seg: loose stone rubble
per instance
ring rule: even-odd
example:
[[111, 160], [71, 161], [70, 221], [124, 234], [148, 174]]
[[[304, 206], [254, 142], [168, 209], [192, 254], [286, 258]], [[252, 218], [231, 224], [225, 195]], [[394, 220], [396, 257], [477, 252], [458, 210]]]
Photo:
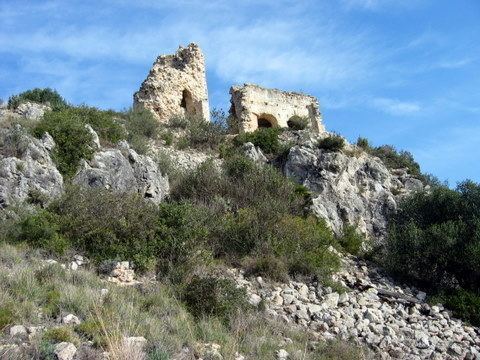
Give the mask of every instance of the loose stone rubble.
[[431, 306], [424, 302], [425, 294], [417, 289], [397, 286], [377, 268], [353, 257], [344, 257], [342, 260], [344, 268], [333, 277], [348, 290], [340, 294], [316, 282], [306, 283], [292, 281], [287, 284], [270, 284], [261, 278], [248, 279], [243, 276], [243, 272], [237, 269], [230, 269], [229, 273], [240, 286], [245, 288], [250, 299], [262, 299], [267, 313], [288, 323], [300, 325], [312, 332], [318, 339], [329, 340], [337, 338], [346, 340], [351, 339], [360, 344], [366, 345], [377, 354], [380, 359], [480, 359], [480, 329], [469, 326], [456, 319], [441, 305]]

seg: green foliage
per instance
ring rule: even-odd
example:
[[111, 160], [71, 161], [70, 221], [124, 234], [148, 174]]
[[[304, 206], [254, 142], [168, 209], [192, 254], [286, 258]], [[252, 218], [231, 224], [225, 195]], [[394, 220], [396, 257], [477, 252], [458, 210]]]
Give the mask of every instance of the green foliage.
[[16, 317], [14, 312], [14, 308], [13, 304], [9, 303], [2, 306], [0, 306], [0, 332], [8, 326], [14, 324]]
[[238, 311], [245, 311], [248, 307], [245, 289], [237, 287], [234, 281], [229, 279], [221, 279], [214, 277], [194, 277], [187, 286], [182, 297], [188, 309], [195, 317], [212, 316], [218, 317], [226, 322]]
[[47, 131], [54, 139], [56, 144], [53, 155], [60, 172], [68, 177], [74, 175], [81, 159], [90, 160], [93, 154], [92, 146], [92, 136], [84, 126], [89, 123], [103, 141], [111, 143], [115, 143], [124, 138], [124, 130], [114, 119], [115, 112], [109, 111], [102, 111], [94, 108], [84, 107], [73, 107], [54, 112], [47, 112], [33, 130], [35, 136], [40, 137]]
[[22, 127], [18, 126], [13, 126], [5, 134], [5, 136], [0, 137], [0, 154], [6, 157], [16, 157], [20, 158], [26, 150], [28, 146], [28, 141], [25, 131]]
[[307, 128], [309, 123], [309, 121], [308, 117], [302, 117], [297, 115], [293, 115], [287, 122], [288, 127], [293, 130], [303, 130]]
[[294, 274], [324, 276], [339, 268], [339, 260], [337, 256], [328, 250], [329, 246], [334, 245], [335, 241], [334, 236], [324, 221], [311, 217], [304, 218], [300, 217], [285, 216], [284, 218], [277, 222], [272, 231], [270, 240], [273, 253], [284, 258], [286, 261], [289, 273]]
[[133, 261], [140, 270], [144, 270], [154, 265], [156, 240], [156, 231], [155, 226], [157, 219], [155, 206], [137, 195], [129, 194], [116, 194], [107, 190], [71, 188], [56, 204], [52, 205], [52, 210], [60, 216], [60, 229], [62, 234], [69, 239], [74, 247], [85, 252], [89, 256], [99, 261], [106, 259], [119, 259]]
[[448, 308], [452, 310], [455, 316], [464, 319], [470, 323], [478, 326], [480, 323], [480, 292], [468, 291], [460, 289], [448, 295], [445, 295], [444, 299], [444, 303]]
[[16, 109], [21, 103], [28, 101], [45, 104], [47, 104], [51, 107], [53, 111], [63, 110], [69, 106], [66, 102], [57, 91], [49, 88], [39, 89], [41, 88], [35, 88], [10, 97], [8, 101], [8, 108], [12, 109]]
[[359, 137], [358, 138], [356, 144], [356, 145], [365, 150], [367, 150], [371, 149], [370, 143], [369, 142], [367, 138]]
[[362, 249], [362, 245], [366, 240], [365, 236], [357, 231], [357, 227], [350, 225], [345, 225], [343, 229], [342, 234], [338, 240], [343, 249], [349, 253], [353, 255], [358, 255]]
[[56, 215], [44, 210], [42, 210], [37, 213], [30, 215], [21, 220], [18, 226], [18, 231], [12, 240], [16, 242], [24, 242], [32, 246], [44, 249], [53, 254], [63, 254], [69, 245], [67, 241], [59, 232], [59, 219]]
[[[459, 286], [467, 291], [478, 293], [480, 280], [480, 185], [468, 181], [461, 184], [454, 190], [444, 187], [435, 187], [429, 192], [421, 192], [414, 194], [402, 203], [399, 210], [390, 223], [386, 248], [385, 265], [393, 272], [431, 289], [435, 291], [451, 291]], [[464, 295], [461, 299], [456, 297], [459, 302], [470, 298]]]
[[345, 141], [341, 136], [333, 134], [326, 137], [318, 141], [318, 147], [325, 150], [335, 152], [340, 151], [344, 148], [345, 144]]
[[260, 128], [252, 132], [243, 133], [239, 135], [234, 139], [237, 144], [243, 144], [249, 142], [253, 143], [255, 146], [259, 146], [264, 153], [269, 154], [277, 154], [282, 151], [282, 147], [278, 138], [279, 135], [282, 130], [277, 127], [270, 128]]
[[283, 258], [278, 257], [273, 254], [266, 254], [247, 259], [244, 264], [246, 271], [246, 275], [249, 276], [253, 275], [256, 276], [260, 276], [272, 279], [278, 281], [284, 282], [288, 281], [288, 269], [286, 264]]
[[48, 329], [43, 333], [42, 338], [45, 341], [53, 343], [70, 342], [76, 344], [79, 342], [77, 337], [71, 328], [66, 326], [56, 327]]
[[150, 111], [141, 107], [139, 108], [134, 108], [127, 111], [123, 116], [123, 120], [127, 134], [127, 140], [134, 150], [141, 154], [144, 154], [148, 152], [148, 139], [157, 139], [159, 132], [159, 123]]

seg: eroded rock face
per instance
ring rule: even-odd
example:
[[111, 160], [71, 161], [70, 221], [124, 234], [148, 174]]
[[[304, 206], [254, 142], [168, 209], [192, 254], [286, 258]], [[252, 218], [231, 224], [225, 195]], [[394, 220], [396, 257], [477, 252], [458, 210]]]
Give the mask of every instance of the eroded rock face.
[[24, 129], [19, 125], [6, 129], [0, 129], [0, 208], [5, 207], [12, 203], [17, 201], [21, 202], [30, 198], [32, 201], [43, 200], [48, 201], [59, 196], [63, 190], [63, 179], [52, 160], [49, 152], [54, 148], [55, 144], [51, 136], [47, 132], [40, 140], [28, 135]]
[[269, 89], [251, 84], [245, 84], [242, 86], [233, 86], [230, 91], [231, 97], [231, 107], [230, 112], [239, 122], [241, 131], [246, 132], [250, 132], [255, 130], [259, 127], [265, 127], [278, 126], [284, 128], [289, 127], [288, 121], [295, 116], [305, 117], [309, 119], [309, 126], [312, 131], [316, 133], [321, 133], [325, 131], [323, 125], [318, 102], [315, 97], [303, 94], [291, 92], [287, 92], [275, 89]]
[[149, 74], [146, 79], [142, 84], [138, 92], [134, 93], [134, 106], [142, 106], [151, 111], [159, 121], [166, 122], [172, 117], [178, 115], [188, 115], [199, 116], [209, 121], [209, 111], [207, 87], [205, 72], [205, 61], [201, 50], [198, 45], [191, 43], [186, 48], [180, 47], [175, 55], [162, 55], [157, 58]]
[[320, 149], [312, 144], [292, 147], [284, 168], [285, 175], [304, 185], [314, 193], [312, 210], [318, 216], [324, 218], [333, 230], [337, 233], [341, 232], [345, 223], [358, 226], [359, 230], [373, 238], [380, 239], [384, 237], [386, 230], [386, 222], [387, 216], [396, 210], [398, 197], [409, 192], [423, 188], [421, 181], [413, 178], [404, 172], [391, 173], [379, 159], [362, 152], [351, 155], [341, 152], [332, 152]]
[[123, 150], [117, 149], [106, 149], [96, 152], [90, 162], [83, 161], [80, 168], [73, 181], [76, 184], [91, 187], [98, 187], [123, 192], [135, 192], [157, 204], [161, 202], [169, 192], [169, 185], [168, 178], [163, 175], [155, 162], [150, 157], [138, 154], [127, 146]]
[[51, 109], [48, 105], [31, 102], [27, 101], [20, 104], [14, 112], [18, 114], [29, 120], [34, 120], [34, 121], [38, 120], [43, 116], [45, 112], [51, 110]]

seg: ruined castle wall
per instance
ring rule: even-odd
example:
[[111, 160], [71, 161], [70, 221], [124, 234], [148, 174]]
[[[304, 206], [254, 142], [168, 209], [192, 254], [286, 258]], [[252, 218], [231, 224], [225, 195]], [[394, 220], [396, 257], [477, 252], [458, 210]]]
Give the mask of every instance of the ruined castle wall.
[[288, 127], [288, 121], [294, 116], [307, 117], [310, 121], [309, 127], [314, 132], [319, 133], [325, 131], [323, 125], [318, 102], [315, 97], [298, 93], [279, 91], [281, 90], [263, 88], [259, 86], [250, 84], [232, 87], [230, 91], [231, 97], [231, 114], [236, 117], [240, 124], [240, 130], [243, 132], [250, 132], [255, 130], [260, 126], [269, 126]]
[[147, 77], [140, 87], [139, 91], [134, 94], [134, 107], [142, 106], [151, 111], [160, 122], [166, 122], [172, 117], [178, 115], [200, 116], [209, 121], [209, 109], [207, 87], [205, 71], [205, 59], [198, 45], [191, 43], [186, 48], [180, 47], [174, 55], [162, 55], [157, 58]]

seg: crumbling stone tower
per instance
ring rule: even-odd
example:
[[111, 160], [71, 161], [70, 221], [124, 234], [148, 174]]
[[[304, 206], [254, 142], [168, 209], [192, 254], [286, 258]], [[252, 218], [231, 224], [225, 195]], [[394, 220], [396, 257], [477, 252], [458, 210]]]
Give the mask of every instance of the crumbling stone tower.
[[151, 111], [160, 122], [166, 122], [172, 117], [178, 115], [199, 116], [209, 121], [209, 109], [204, 56], [198, 45], [191, 43], [184, 49], [181, 45], [174, 55], [162, 55], [157, 58], [152, 67], [147, 77], [142, 84], [138, 92], [134, 93], [134, 107], [142, 106]]
[[233, 86], [230, 91], [231, 97], [231, 104], [230, 113], [238, 120], [241, 132], [250, 132], [255, 130], [260, 127], [289, 127], [289, 120], [295, 116], [306, 117], [309, 121], [308, 127], [315, 133], [321, 133], [325, 131], [323, 124], [318, 102], [316, 98], [312, 96], [293, 92], [287, 92], [275, 89], [268, 89], [252, 84], [245, 84], [242, 86]]

